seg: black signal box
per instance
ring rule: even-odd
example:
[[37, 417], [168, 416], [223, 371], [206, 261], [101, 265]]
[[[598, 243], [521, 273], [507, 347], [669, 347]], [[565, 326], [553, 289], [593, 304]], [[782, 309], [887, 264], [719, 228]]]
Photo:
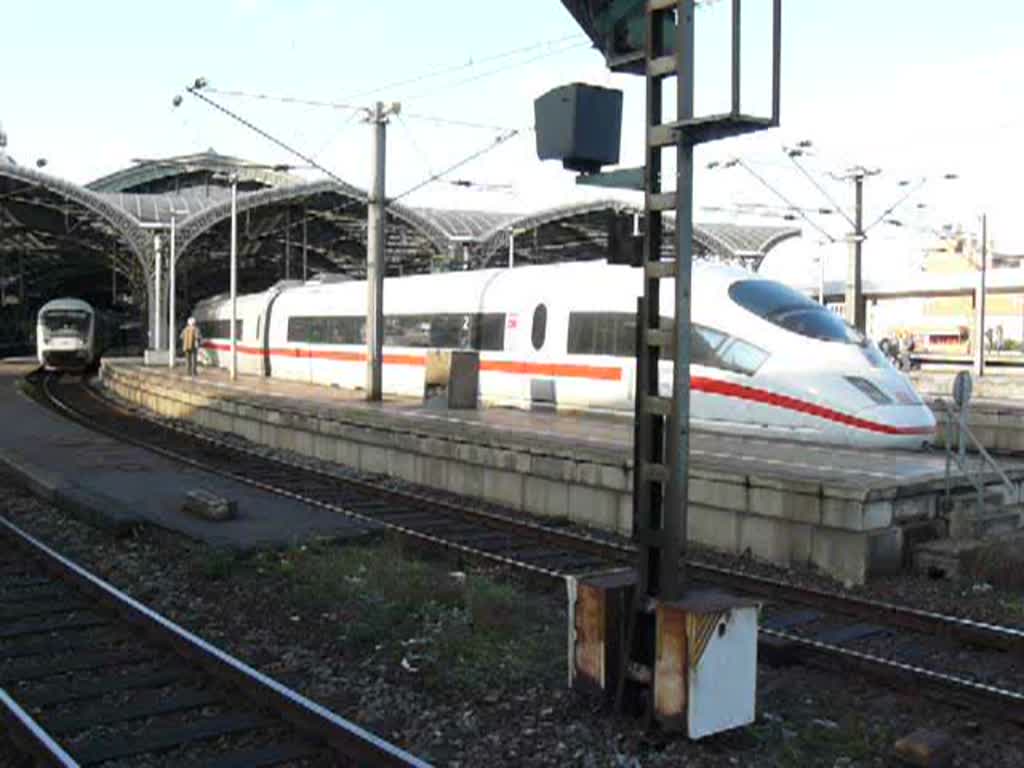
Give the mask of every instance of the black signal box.
[[534, 101], [537, 155], [542, 160], [552, 159], [561, 160], [566, 169], [584, 173], [596, 173], [602, 166], [617, 164], [619, 159], [623, 95], [622, 91], [579, 83], [554, 88]]

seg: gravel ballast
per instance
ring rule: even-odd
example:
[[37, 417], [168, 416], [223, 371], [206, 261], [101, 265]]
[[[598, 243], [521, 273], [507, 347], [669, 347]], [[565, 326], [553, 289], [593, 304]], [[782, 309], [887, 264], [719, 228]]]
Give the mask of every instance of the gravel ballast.
[[[565, 596], [524, 591], [481, 572], [453, 573], [451, 564], [419, 561], [389, 539], [347, 548], [320, 541], [242, 558], [155, 528], [141, 528], [129, 537], [114, 538], [34, 499], [7, 478], [0, 478], [0, 509], [9, 518], [142, 601], [266, 673], [435, 764], [447, 766], [785, 766], [894, 766], [893, 742], [919, 728], [942, 729], [954, 737], [956, 766], [1018, 766], [1024, 764], [1024, 735], [1019, 728], [927, 700], [886, 690], [858, 678], [801, 667], [759, 667], [757, 721], [754, 726], [697, 742], [643, 732], [634, 722], [615, 717], [597, 702], [565, 690]], [[1021, 594], [995, 588], [979, 594], [969, 588], [909, 579], [872, 587], [871, 593], [937, 609], [977, 597], [987, 618], [1009, 622], [1020, 616]], [[19, 764], [11, 749], [0, 743], [0, 765]]]

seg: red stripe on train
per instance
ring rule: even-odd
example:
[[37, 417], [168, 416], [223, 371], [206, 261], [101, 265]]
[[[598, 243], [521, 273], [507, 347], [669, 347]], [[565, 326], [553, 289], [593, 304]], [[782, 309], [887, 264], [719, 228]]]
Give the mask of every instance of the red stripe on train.
[[934, 428], [910, 427], [900, 427], [888, 425], [856, 417], [822, 406], [795, 398], [739, 384], [705, 377], [691, 377], [691, 388], [706, 393], [747, 400], [807, 414], [857, 428], [891, 435], [925, 435], [934, 433]]
[[[893, 435], [929, 435], [934, 433], [934, 428], [911, 427], [897, 427], [856, 417], [819, 405], [788, 396], [731, 382], [705, 377], [691, 377], [691, 388], [699, 392], [749, 401], [802, 413], [863, 430]], [[482, 360], [479, 367], [484, 371], [612, 381], [619, 381], [622, 377], [622, 367], [592, 366], [573, 364], [555, 364], [520, 361]], [[365, 362], [367, 358], [364, 352], [316, 350], [296, 348], [273, 348], [269, 352], [271, 356], [331, 360], [346, 362]], [[425, 357], [411, 355], [384, 354], [384, 362], [388, 364], [418, 366], [425, 365]], [[236, 350], [242, 354], [265, 355], [261, 348], [238, 345]], [[229, 352], [231, 344], [204, 342], [203, 348]]]
[[[569, 378], [581, 378], [612, 381], [619, 381], [622, 377], [622, 368], [618, 366], [596, 366], [576, 364], [561, 364], [498, 360], [480, 360], [480, 370], [485, 371]], [[366, 362], [366, 352], [348, 351], [316, 350], [297, 348], [271, 348], [268, 353], [274, 357], [288, 357], [298, 359], [313, 359], [346, 362]], [[384, 363], [396, 365], [425, 366], [425, 356], [384, 353]], [[204, 348], [225, 352], [230, 352], [230, 343], [203, 342]], [[239, 344], [236, 349], [240, 354], [261, 355], [266, 354], [259, 348]]]

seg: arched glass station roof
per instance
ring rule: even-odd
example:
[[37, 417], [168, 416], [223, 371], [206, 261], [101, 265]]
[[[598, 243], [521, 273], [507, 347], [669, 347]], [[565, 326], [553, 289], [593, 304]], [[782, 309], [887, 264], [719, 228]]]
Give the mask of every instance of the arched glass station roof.
[[[155, 262], [154, 237], [158, 233], [166, 251], [168, 225], [175, 219], [178, 264], [178, 306], [187, 307], [200, 298], [223, 291], [228, 282], [230, 195], [226, 172], [238, 175], [239, 291], [259, 290], [283, 278], [299, 278], [321, 272], [343, 272], [357, 278], [365, 274], [366, 192], [356, 186], [334, 181], [307, 181], [285, 171], [211, 152], [140, 162], [83, 186], [15, 164], [4, 155], [0, 164], [0, 286], [8, 287], [15, 272], [26, 301], [44, 300], [62, 292], [97, 301], [124, 293], [135, 306], [142, 306], [151, 294]], [[411, 207], [397, 202], [389, 204], [386, 252], [389, 275], [504, 265], [512, 257], [517, 265], [603, 257], [612, 219], [642, 215], [642, 210], [618, 200], [606, 199], [566, 205], [526, 214]], [[800, 232], [794, 227], [750, 227], [733, 224], [695, 224], [694, 239], [698, 256], [757, 266], [773, 245]]]

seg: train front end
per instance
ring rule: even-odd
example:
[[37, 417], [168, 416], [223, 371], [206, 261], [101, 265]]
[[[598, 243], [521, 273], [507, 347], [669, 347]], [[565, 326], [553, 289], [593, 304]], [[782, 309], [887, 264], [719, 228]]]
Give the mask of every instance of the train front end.
[[82, 302], [63, 304], [50, 303], [40, 310], [37, 323], [37, 356], [41, 365], [50, 370], [78, 372], [86, 369], [93, 363], [93, 327], [94, 319], [92, 310]]
[[871, 448], [919, 449], [935, 440], [936, 418], [914, 389], [910, 380], [893, 366], [872, 341], [844, 322], [839, 316], [784, 285], [765, 280], [749, 279], [735, 282], [729, 287], [729, 297], [747, 312], [758, 316], [761, 322], [758, 337], [764, 339], [771, 356], [755, 377], [759, 386], [777, 394], [773, 403], [789, 413], [794, 426], [816, 432], [824, 442]]

